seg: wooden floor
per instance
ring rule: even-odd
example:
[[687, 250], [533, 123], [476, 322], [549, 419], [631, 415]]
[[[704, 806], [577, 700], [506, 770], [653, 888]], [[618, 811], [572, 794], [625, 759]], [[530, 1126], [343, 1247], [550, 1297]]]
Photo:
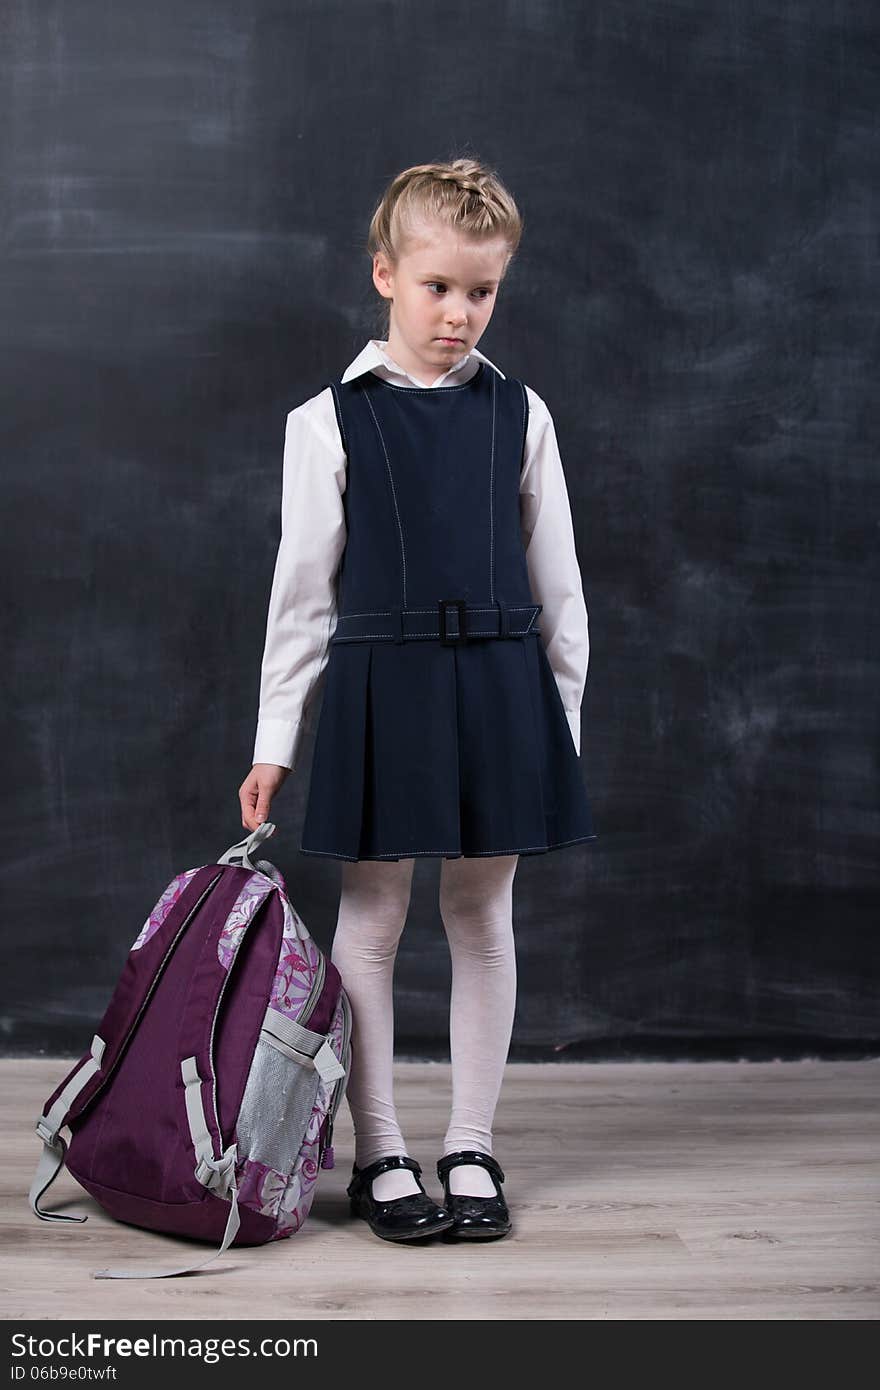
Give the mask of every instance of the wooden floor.
[[[352, 1134], [347, 1105], [338, 1112], [335, 1169], [322, 1171], [311, 1216], [299, 1235], [264, 1247], [230, 1250], [202, 1275], [153, 1281], [94, 1281], [92, 1269], [172, 1266], [209, 1249], [113, 1222], [64, 1170], [45, 1196], [48, 1207], [90, 1214], [84, 1225], [60, 1227], [36, 1220], [26, 1201], [40, 1147], [32, 1122], [71, 1064], [70, 1060], [2, 1061], [4, 1150], [2, 1299], [5, 1318], [54, 1319], [304, 1318], [339, 1319], [875, 1319], [880, 1311], [878, 1124], [879, 1062], [509, 1064], [496, 1116], [494, 1150], [506, 1173], [505, 1193], [514, 1223], [512, 1235], [492, 1243], [399, 1245], [377, 1239], [364, 1222], [350, 1217], [344, 1191], [351, 1174]], [[449, 1065], [397, 1064], [396, 1099], [409, 1150], [422, 1164], [427, 1190], [441, 1196], [433, 1165], [439, 1155], [451, 1097]]]

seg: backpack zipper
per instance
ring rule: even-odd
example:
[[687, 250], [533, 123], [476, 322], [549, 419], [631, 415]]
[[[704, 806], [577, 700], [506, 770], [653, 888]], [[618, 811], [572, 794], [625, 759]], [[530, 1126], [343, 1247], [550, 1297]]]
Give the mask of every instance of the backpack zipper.
[[73, 1119], [79, 1118], [86, 1108], [90, 1107], [96, 1097], [104, 1088], [114, 1073], [120, 1062], [130, 1040], [161, 978], [168, 960], [174, 951], [178, 942], [209, 895], [222, 875], [222, 870], [208, 884], [169, 944], [161, 962], [154, 973], [153, 979], [137, 1013], [120, 1046], [112, 1065], [103, 1077], [99, 1085], [90, 1096], [86, 1106]]
[[[347, 996], [343, 993], [342, 997], [343, 1019], [342, 1045], [340, 1051], [340, 1060], [346, 1068], [346, 1075], [335, 1082], [333, 1094], [323, 1128], [323, 1138], [319, 1143], [319, 1167], [331, 1168], [335, 1165], [332, 1144], [334, 1121], [346, 1087], [350, 1068], [346, 1065], [351, 1033], [351, 1010]], [[329, 1162], [325, 1161], [329, 1157]]]
[[309, 995], [296, 1020], [304, 1027], [314, 1011], [325, 982], [326, 974], [326, 965], [324, 955], [319, 952], [318, 968]]

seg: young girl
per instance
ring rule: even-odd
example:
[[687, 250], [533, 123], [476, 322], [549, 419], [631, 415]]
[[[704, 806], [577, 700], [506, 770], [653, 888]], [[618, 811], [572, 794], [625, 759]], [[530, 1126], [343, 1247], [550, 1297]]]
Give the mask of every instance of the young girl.
[[[492, 1153], [492, 1125], [512, 1033], [516, 983], [511, 894], [518, 858], [596, 839], [579, 765], [579, 714], [588, 665], [588, 625], [565, 481], [549, 409], [532, 389], [503, 373], [477, 349], [523, 229], [514, 200], [494, 173], [472, 159], [407, 168], [391, 182], [373, 216], [368, 243], [375, 286], [387, 306], [386, 337], [370, 340], [344, 372], [287, 416], [280, 543], [269, 606], [253, 767], [240, 789], [243, 826], [252, 831], [268, 817], [273, 797], [297, 761], [310, 710], [323, 690], [300, 850], [341, 860], [341, 897], [332, 953], [353, 1007], [352, 1066], [347, 1094], [356, 1136], [350, 1195], [352, 1209], [383, 1239], [419, 1239], [447, 1229], [451, 1238], [498, 1238], [511, 1230], [500, 1165]], [[410, 899], [414, 859], [441, 858], [439, 906], [453, 961], [450, 1025], [453, 1108], [437, 1170], [445, 1191], [442, 1206], [427, 1196], [399, 1125], [393, 1097], [393, 969]]]

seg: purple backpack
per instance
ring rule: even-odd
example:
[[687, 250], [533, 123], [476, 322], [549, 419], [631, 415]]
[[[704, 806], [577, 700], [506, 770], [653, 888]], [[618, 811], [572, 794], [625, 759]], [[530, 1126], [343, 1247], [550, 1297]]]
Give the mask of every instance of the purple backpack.
[[[200, 1263], [166, 1271], [96, 1270], [94, 1278], [164, 1278], [200, 1269], [234, 1245], [258, 1245], [295, 1234], [308, 1217], [320, 1168], [333, 1168], [332, 1128], [351, 1067], [351, 1010], [339, 972], [317, 946], [289, 900], [282, 875], [270, 862], [250, 857], [276, 827], [267, 822], [211, 864], [179, 873], [163, 892], [134, 943], [90, 1049], [50, 1096], [35, 1126], [45, 1145], [29, 1195], [32, 1212], [45, 1221], [84, 1221], [88, 1218], [41, 1210], [38, 1202], [64, 1163], [76, 1179], [115, 1219], [148, 1229], [221, 1243], [215, 1254]], [[69, 1146], [59, 1134], [63, 1125], [70, 1129]]]

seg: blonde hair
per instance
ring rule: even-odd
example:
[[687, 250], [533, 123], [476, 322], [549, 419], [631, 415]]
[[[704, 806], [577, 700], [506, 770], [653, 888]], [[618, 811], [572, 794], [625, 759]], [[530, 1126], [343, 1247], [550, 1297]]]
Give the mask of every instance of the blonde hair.
[[[411, 166], [397, 174], [386, 189], [372, 216], [366, 248], [371, 260], [382, 250], [392, 266], [396, 266], [409, 238], [417, 234], [419, 222], [439, 223], [478, 240], [505, 239], [508, 249], [503, 275], [507, 271], [519, 245], [523, 229], [523, 221], [513, 197], [495, 172], [477, 159], [462, 157], [448, 161]], [[386, 337], [390, 320], [390, 302], [383, 297], [380, 308]]]

